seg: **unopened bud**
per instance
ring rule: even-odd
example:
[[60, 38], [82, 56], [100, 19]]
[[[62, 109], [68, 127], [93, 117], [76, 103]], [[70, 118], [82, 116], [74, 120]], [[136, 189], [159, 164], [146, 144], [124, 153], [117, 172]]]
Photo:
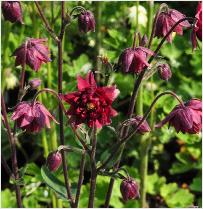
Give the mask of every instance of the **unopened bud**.
[[35, 78], [29, 81], [30, 88], [31, 87], [33, 89], [37, 89], [41, 84], [41, 80], [37, 78]]
[[166, 80], [167, 81], [172, 77], [172, 73], [168, 64], [161, 64], [158, 66], [158, 70], [159, 76], [162, 80]]
[[138, 183], [133, 179], [131, 178], [127, 178], [123, 180], [120, 186], [120, 190], [124, 201], [129, 201], [127, 200], [135, 199], [140, 197], [139, 191], [139, 187]]
[[56, 171], [60, 166], [62, 162], [62, 157], [60, 152], [52, 152], [48, 155], [47, 160], [47, 167], [48, 167], [50, 171]]

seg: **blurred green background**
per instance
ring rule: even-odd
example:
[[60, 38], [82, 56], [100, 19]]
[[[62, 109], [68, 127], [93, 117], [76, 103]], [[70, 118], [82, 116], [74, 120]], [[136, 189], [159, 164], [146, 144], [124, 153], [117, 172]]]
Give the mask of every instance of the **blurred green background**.
[[[147, 23], [149, 2], [140, 2], [138, 19], [139, 25], [136, 25], [136, 2], [70, 2], [65, 2], [65, 8], [70, 12], [74, 6], [81, 5], [94, 12], [96, 19], [96, 32], [85, 34], [79, 32], [76, 19], [67, 27], [63, 43], [63, 56], [64, 60], [63, 71], [63, 93], [76, 90], [76, 77], [78, 73], [85, 75], [89, 69], [100, 69], [101, 65], [97, 60], [97, 55], [104, 55], [108, 57], [111, 63], [116, 63], [122, 50], [132, 45], [133, 33], [139, 28], [141, 34], [147, 33]], [[177, 134], [173, 128], [168, 129], [167, 125], [160, 129], [155, 130], [150, 136], [152, 140], [149, 157], [147, 188], [147, 199], [149, 207], [177, 207], [202, 206], [201, 199], [202, 177], [201, 170], [201, 135]], [[34, 2], [22, 2], [24, 25], [10, 23], [4, 21], [3, 16], [1, 22], [2, 29], [1, 36], [1, 80], [1, 87], [6, 100], [7, 107], [12, 107], [16, 104], [21, 67], [15, 67], [15, 59], [11, 56], [13, 52], [27, 37], [38, 38], [48, 38], [48, 44], [51, 51], [52, 62], [43, 65], [37, 73], [33, 71], [27, 66], [26, 71], [26, 82], [37, 77], [43, 80], [41, 88], [48, 87], [57, 90], [57, 47], [44, 27], [36, 9]], [[24, 207], [69, 207], [67, 202], [59, 199], [57, 195], [44, 184], [40, 169], [45, 162], [47, 154], [57, 148], [58, 134], [58, 126], [52, 123], [52, 128], [48, 130], [43, 130], [40, 134], [34, 135], [24, 133], [18, 138], [17, 147], [17, 153], [19, 165], [23, 179], [22, 185], [23, 203]], [[165, 43], [160, 53], [168, 62], [171, 67], [173, 75], [169, 82], [165, 82], [159, 79], [157, 73], [143, 84], [144, 88], [143, 98], [145, 111], [151, 103], [154, 95], [166, 90], [175, 91], [185, 102], [192, 97], [201, 98], [202, 92], [201, 76], [202, 72], [202, 58], [201, 48], [193, 52], [190, 41], [190, 31], [184, 31], [184, 36], [175, 36], [172, 44]], [[112, 127], [118, 125], [119, 121], [124, 121], [134, 83], [134, 77], [130, 75], [124, 75], [119, 72], [114, 72], [110, 78], [110, 84], [117, 84], [120, 94], [113, 106], [120, 114], [113, 120]], [[121, 164], [129, 171], [130, 175], [139, 181], [139, 138], [135, 135], [128, 143], [124, 152]], [[60, 30], [60, 2], [39, 2], [46, 16], [51, 25], [58, 34]], [[16, 207], [15, 201], [14, 186], [2, 166], [2, 194], [2, 207]], [[98, 133], [97, 160], [106, 149], [116, 141], [116, 136], [109, 127], [105, 127]], [[154, 117], [155, 122], [160, 121], [178, 103], [172, 97], [163, 97], [156, 105]], [[139, 201], [135, 200], [123, 203], [120, 192], [120, 180], [115, 181], [110, 207], [139, 207]], [[102, 207], [107, 189], [109, 177], [99, 176], [97, 180], [95, 207]], [[70, 173], [70, 180], [74, 189], [78, 179], [80, 156], [72, 153], [67, 156]], [[194, 16], [198, 2], [166, 2], [171, 8], [176, 9], [188, 16]], [[88, 199], [90, 171], [89, 163], [87, 158], [85, 170], [85, 175], [79, 207], [87, 207]], [[42, 94], [40, 99], [47, 108], [57, 117], [57, 101], [50, 95]], [[11, 165], [9, 145], [6, 134], [2, 126], [2, 139], [1, 143], [2, 153], [5, 157], [9, 165]], [[65, 138], [67, 144], [78, 146], [77, 142], [70, 128], [65, 125]], [[63, 181], [62, 169], [53, 174]], [[155, 13], [161, 2], [156, 2], [152, 5]], [[153, 51], [160, 41], [154, 38], [152, 49]], [[29, 100], [36, 92], [32, 91], [24, 99]]]

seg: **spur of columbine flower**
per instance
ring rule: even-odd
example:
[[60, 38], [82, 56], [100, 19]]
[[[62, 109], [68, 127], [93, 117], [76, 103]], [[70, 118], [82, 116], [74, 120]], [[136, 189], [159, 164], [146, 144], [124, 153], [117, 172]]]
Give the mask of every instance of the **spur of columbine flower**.
[[16, 108], [12, 115], [11, 119], [14, 121], [16, 121], [17, 127], [18, 127], [29, 132], [37, 133], [37, 132], [41, 131], [41, 129], [45, 127], [50, 128], [50, 120], [52, 120], [57, 123], [58, 123], [48, 110], [44, 107], [44, 105], [39, 102], [33, 102], [35, 103], [27, 102], [20, 102], [16, 107]]
[[46, 63], [51, 61], [50, 57], [50, 53], [48, 47], [46, 46], [47, 40], [48, 39], [39, 39], [29, 38], [29, 39], [14, 51], [13, 56], [16, 56], [15, 64], [16, 66], [21, 65], [23, 66], [25, 64], [29, 65], [31, 69], [35, 70], [33, 71], [38, 71], [42, 63]]
[[63, 100], [70, 104], [70, 109], [65, 113], [70, 116], [70, 123], [76, 127], [81, 124], [84, 123], [91, 127], [95, 124], [97, 128], [101, 128], [102, 126], [107, 125], [111, 123], [111, 117], [117, 116], [117, 112], [112, 108], [112, 102], [115, 100], [119, 93], [119, 90], [114, 86], [98, 87], [95, 81], [93, 73], [89, 72], [85, 78], [78, 75], [77, 79], [78, 85], [77, 83], [78, 91], [74, 92], [63, 95], [60, 95]]
[[[166, 5], [166, 7], [162, 9], [165, 9], [165, 11], [163, 11], [159, 14], [155, 27], [155, 37], [159, 37], [158, 38], [166, 36], [166, 35], [170, 30], [175, 23], [182, 19], [186, 17], [185, 15], [174, 9], [169, 9]], [[183, 27], [189, 28], [191, 26], [189, 22], [186, 20], [177, 25], [173, 30], [173, 32], [177, 33], [179, 35], [183, 35]], [[167, 37], [167, 40], [170, 44], [172, 41], [172, 33]]]
[[197, 19], [195, 24], [193, 26], [191, 37], [192, 47], [193, 45], [193, 50], [197, 48], [197, 37], [201, 42], [202, 40], [202, 2], [198, 2], [197, 11], [195, 17]]
[[202, 128], [202, 101], [198, 99], [191, 99], [183, 105], [178, 105], [171, 111], [167, 117], [155, 126], [156, 127], [158, 128], [163, 126], [164, 124], [169, 123], [169, 127], [170, 126], [172, 125], [176, 130], [178, 132], [180, 131], [184, 133], [195, 134], [200, 133]]

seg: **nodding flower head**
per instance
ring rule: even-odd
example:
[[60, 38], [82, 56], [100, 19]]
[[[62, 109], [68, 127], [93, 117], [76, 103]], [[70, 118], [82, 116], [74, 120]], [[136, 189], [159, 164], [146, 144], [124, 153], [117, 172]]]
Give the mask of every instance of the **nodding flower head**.
[[163, 64], [158, 65], [158, 69], [159, 77], [163, 80], [167, 81], [172, 77], [172, 73], [168, 64], [165, 63]]
[[180, 131], [184, 133], [195, 134], [200, 133], [202, 128], [202, 104], [201, 100], [197, 99], [191, 99], [191, 100], [185, 103], [183, 107], [183, 105], [177, 105], [169, 114], [166, 118], [156, 125], [157, 128], [162, 127], [164, 124], [169, 123], [169, 126], [173, 126], [176, 130], [178, 132]]
[[112, 108], [112, 104], [118, 95], [119, 91], [115, 86], [97, 87], [94, 77], [93, 73], [89, 72], [85, 79], [80, 76], [77, 77], [78, 85], [78, 91], [76, 92], [66, 94], [61, 96], [61, 98], [71, 105], [66, 114], [71, 116], [70, 121], [74, 126], [80, 125], [80, 124], [84, 123], [91, 127], [93, 127], [95, 124], [97, 128], [101, 128], [102, 126], [107, 125], [111, 123], [111, 119], [109, 118], [116, 116], [117, 112]]
[[[166, 35], [175, 24], [177, 22], [182, 19], [186, 17], [185, 15], [174, 9], [165, 8], [165, 11], [162, 11], [158, 16], [155, 28], [155, 37], [159, 37], [158, 38], [166, 36]], [[186, 20], [177, 25], [172, 31], [180, 35], [183, 35], [183, 27], [185, 27], [187, 28], [191, 26], [189, 22]], [[170, 44], [172, 41], [172, 33], [167, 37], [167, 40]]]
[[131, 178], [127, 178], [123, 180], [120, 186], [120, 189], [123, 199], [125, 202], [129, 200], [135, 199], [140, 197], [139, 191], [139, 187], [138, 183], [133, 179]]
[[53, 152], [49, 153], [49, 154], [47, 158], [47, 166], [49, 169], [49, 170], [53, 172], [57, 170], [60, 166], [62, 162], [62, 157], [60, 152]]
[[12, 115], [11, 119], [17, 123], [17, 127], [18, 127], [29, 132], [33, 132], [33, 133], [41, 131], [41, 129], [45, 127], [50, 128], [50, 120], [52, 120], [58, 123], [55, 119], [46, 108], [42, 104], [38, 102], [34, 102], [33, 104], [29, 102], [20, 102], [17, 106], [15, 110]]
[[19, 1], [2, 1], [1, 5], [2, 9], [2, 13], [5, 19], [6, 20], [7, 20], [13, 23], [18, 22], [23, 23], [22, 18], [22, 12], [21, 5]]
[[140, 46], [138, 47], [132, 48], [128, 48], [123, 51], [120, 56], [119, 59], [118, 63], [124, 73], [133, 73], [138, 74], [143, 71], [143, 70], [145, 67], [149, 67], [150, 65], [147, 61], [147, 55], [154, 55], [154, 53], [150, 50], [144, 47]]
[[82, 32], [86, 33], [90, 31], [93, 31], [94, 33], [95, 29], [95, 19], [93, 13], [90, 11], [82, 11], [78, 17], [78, 22], [79, 30]]
[[29, 39], [14, 51], [13, 56], [16, 56], [15, 66], [26, 64], [30, 66], [30, 68], [34, 70], [34, 71], [38, 71], [42, 63], [46, 63], [52, 60], [50, 58], [50, 53], [48, 47], [45, 45], [47, 41], [47, 39], [39, 39], [29, 38]]

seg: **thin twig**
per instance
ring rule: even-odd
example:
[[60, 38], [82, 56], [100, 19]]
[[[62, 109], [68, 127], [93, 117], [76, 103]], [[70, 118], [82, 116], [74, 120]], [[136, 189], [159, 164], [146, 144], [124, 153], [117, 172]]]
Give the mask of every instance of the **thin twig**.
[[[1, 106], [2, 114], [4, 119], [5, 127], [6, 127], [8, 136], [9, 142], [11, 149], [11, 153], [12, 167], [13, 173], [15, 177], [15, 180], [18, 180], [19, 178], [18, 168], [17, 159], [16, 148], [14, 135], [12, 134], [11, 129], [9, 123], [7, 119], [7, 115], [5, 103], [4, 98], [2, 93], [1, 95]], [[16, 194], [17, 204], [19, 208], [20, 208], [24, 207], [22, 205], [21, 193], [20, 190], [20, 186], [16, 184], [15, 185]]]
[[84, 177], [85, 160], [86, 156], [86, 151], [84, 151], [81, 157], [80, 168], [79, 178], [78, 180], [77, 189], [75, 201], [75, 207], [77, 208], [78, 206], [80, 195], [82, 185]]
[[97, 175], [96, 166], [95, 157], [96, 149], [96, 145], [97, 141], [96, 134], [97, 128], [96, 130], [96, 126], [94, 123], [93, 132], [92, 144], [91, 159], [91, 175], [90, 188], [89, 199], [88, 208], [94, 208], [94, 201], [96, 185], [96, 181]]
[[46, 18], [43, 12], [39, 3], [37, 2], [39, 1], [34, 1], [35, 4], [38, 10], [39, 14], [41, 18], [44, 23], [45, 27], [53, 39], [57, 42], [59, 42], [59, 40], [57, 36], [51, 27]]

